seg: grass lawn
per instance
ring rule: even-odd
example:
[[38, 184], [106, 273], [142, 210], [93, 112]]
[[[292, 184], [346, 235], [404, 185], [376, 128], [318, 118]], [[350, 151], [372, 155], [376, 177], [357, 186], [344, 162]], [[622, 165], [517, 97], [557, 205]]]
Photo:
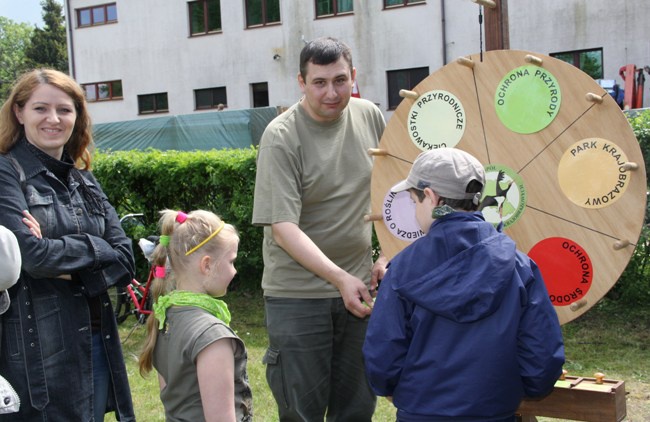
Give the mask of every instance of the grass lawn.
[[[627, 393], [627, 417], [623, 420], [631, 422], [650, 421], [650, 308], [630, 309], [621, 308], [606, 300], [595, 306], [579, 318], [563, 326], [567, 361], [565, 368], [570, 375], [592, 377], [595, 372], [603, 372], [607, 379], [624, 380]], [[253, 392], [255, 421], [278, 421], [276, 406], [265, 379], [265, 368], [261, 361], [267, 345], [267, 338], [263, 323], [263, 301], [260, 293], [234, 292], [223, 298], [228, 302], [232, 315], [232, 326], [246, 344], [249, 356], [248, 372]], [[138, 374], [137, 358], [146, 331], [145, 327], [137, 323], [132, 316], [121, 325], [120, 329], [137, 419], [149, 422], [164, 421], [164, 412], [158, 396], [158, 386], [155, 374], [150, 374], [145, 380]], [[392, 405], [380, 397], [374, 420], [380, 422], [395, 421], [395, 411]], [[541, 421], [559, 421], [551, 418], [537, 418]], [[106, 420], [115, 421], [111, 413]]]

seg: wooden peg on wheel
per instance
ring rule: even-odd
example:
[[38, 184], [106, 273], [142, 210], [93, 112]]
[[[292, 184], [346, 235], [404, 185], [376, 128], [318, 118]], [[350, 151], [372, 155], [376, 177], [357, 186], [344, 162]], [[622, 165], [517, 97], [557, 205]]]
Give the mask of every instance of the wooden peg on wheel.
[[569, 307], [571, 311], [575, 312], [582, 308], [588, 304], [588, 302], [586, 299], [582, 299], [578, 301], [571, 304], [570, 307]]
[[369, 148], [367, 152], [368, 152], [368, 155], [373, 156], [386, 156], [388, 155], [388, 151], [384, 149], [373, 148]]
[[638, 170], [639, 167], [637, 163], [633, 162], [626, 162], [622, 166], [624, 170], [628, 171], [633, 170], [631, 171]]
[[399, 92], [400, 97], [405, 98], [417, 99], [419, 96], [419, 94], [417, 92], [409, 90], [401, 89]]
[[625, 248], [631, 244], [630, 240], [622, 239], [615, 242], [614, 241], [613, 248], [615, 250], [620, 250]]
[[383, 219], [382, 215], [378, 214], [372, 214], [370, 215], [365, 215], [364, 218], [364, 222], [369, 222], [380, 221]]
[[460, 64], [469, 68], [474, 68], [474, 61], [465, 57], [460, 56], [456, 61]]
[[543, 62], [542, 59], [532, 55], [529, 54], [525, 56], [524, 60], [528, 63], [533, 64], [539, 66], [541, 66]]
[[601, 104], [602, 104], [603, 100], [603, 96], [593, 93], [587, 93], [585, 97], [587, 101], [596, 103]]

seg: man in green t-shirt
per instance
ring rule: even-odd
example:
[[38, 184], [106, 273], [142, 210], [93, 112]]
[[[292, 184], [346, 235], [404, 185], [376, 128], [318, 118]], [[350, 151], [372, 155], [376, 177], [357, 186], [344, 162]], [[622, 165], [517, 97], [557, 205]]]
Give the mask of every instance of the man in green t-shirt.
[[264, 361], [267, 366], [267, 380], [278, 404], [280, 419], [284, 421], [304, 421], [323, 420], [326, 414], [330, 420], [370, 422], [377, 400], [366, 381], [361, 349], [377, 283], [383, 277], [386, 261], [382, 256], [373, 265], [371, 243], [372, 225], [363, 219], [370, 211], [370, 181], [373, 161], [366, 151], [377, 147], [386, 123], [379, 109], [369, 101], [350, 97], [356, 74], [349, 47], [334, 38], [319, 38], [307, 44], [301, 52], [298, 82], [304, 95], [300, 100], [268, 125], [260, 141], [252, 224], [264, 226], [263, 254], [265, 267], [262, 281], [269, 345]]

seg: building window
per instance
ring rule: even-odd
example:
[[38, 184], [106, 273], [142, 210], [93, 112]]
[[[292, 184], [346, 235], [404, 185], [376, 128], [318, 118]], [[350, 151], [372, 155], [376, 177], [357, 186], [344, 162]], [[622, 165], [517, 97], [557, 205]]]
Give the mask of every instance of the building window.
[[225, 87], [218, 87], [214, 88], [194, 90], [195, 96], [195, 109], [199, 110], [206, 109], [212, 109], [216, 108], [220, 110], [227, 107], [227, 96]]
[[571, 64], [580, 69], [595, 79], [603, 79], [603, 59], [602, 48], [597, 49], [552, 53], [549, 55], [553, 57]]
[[264, 82], [265, 83], [255, 83], [251, 84], [251, 89], [253, 106], [254, 108], [259, 107], [265, 107], [269, 106], [268, 83]]
[[188, 2], [190, 26], [190, 33], [192, 36], [218, 32], [222, 31], [220, 4], [220, 0], [200, 0]]
[[82, 86], [85, 92], [87, 102], [123, 99], [122, 81], [118, 80], [117, 81], [99, 82], [95, 83], [83, 84]]
[[384, 0], [384, 8], [390, 8], [406, 6], [417, 4], [426, 3], [426, 0]]
[[353, 12], [353, 0], [316, 0], [316, 17], [327, 17], [339, 15], [344, 14], [348, 14]]
[[157, 93], [155, 94], [138, 95], [138, 108], [139, 114], [163, 113], [169, 111], [168, 106], [168, 98], [167, 93]]
[[245, 4], [246, 6], [246, 23], [248, 28], [252, 27], [263, 26], [280, 23], [280, 0], [246, 0]]
[[115, 3], [101, 5], [85, 8], [77, 9], [77, 21], [78, 27], [83, 27], [101, 25], [108, 23], [113, 23], [117, 22], [117, 9]]
[[402, 89], [411, 90], [419, 83], [429, 75], [429, 67], [419, 67], [421, 68], [416, 68], [397, 70], [387, 72], [388, 94], [388, 108], [391, 110], [396, 109], [402, 99], [399, 95], [399, 91]]

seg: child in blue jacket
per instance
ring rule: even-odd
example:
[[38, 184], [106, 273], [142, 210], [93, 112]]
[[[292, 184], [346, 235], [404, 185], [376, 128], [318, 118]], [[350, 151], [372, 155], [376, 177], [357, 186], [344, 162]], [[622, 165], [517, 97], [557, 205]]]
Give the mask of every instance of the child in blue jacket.
[[408, 190], [415, 205], [416, 218], [425, 235], [401, 251], [392, 261], [382, 282], [370, 320], [363, 349], [368, 379], [376, 394], [390, 397], [397, 408], [398, 421], [515, 421], [515, 411], [524, 397], [538, 397], [548, 394], [561, 373], [564, 357], [563, 340], [557, 315], [550, 301], [539, 269], [529, 257], [516, 249], [514, 241], [496, 229], [476, 210], [485, 181], [484, 167], [470, 154], [454, 148], [442, 148], [421, 153], [414, 162], [407, 179], [392, 188], [393, 193]]

